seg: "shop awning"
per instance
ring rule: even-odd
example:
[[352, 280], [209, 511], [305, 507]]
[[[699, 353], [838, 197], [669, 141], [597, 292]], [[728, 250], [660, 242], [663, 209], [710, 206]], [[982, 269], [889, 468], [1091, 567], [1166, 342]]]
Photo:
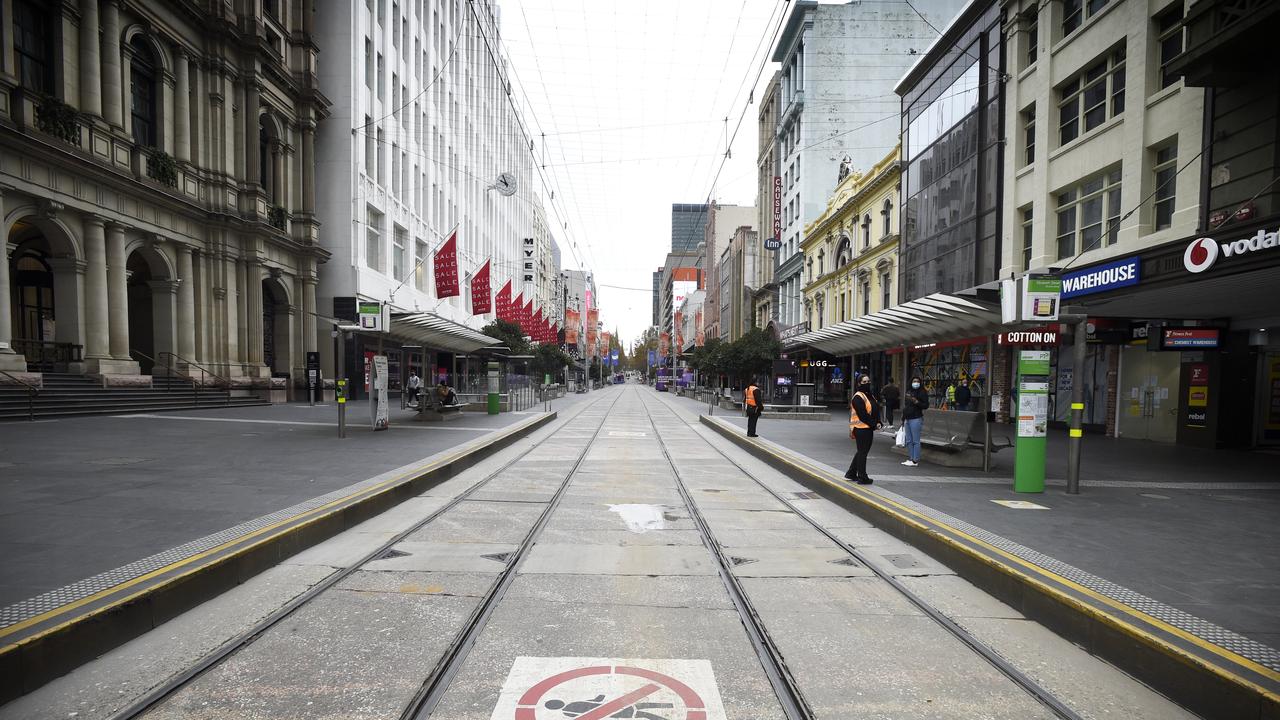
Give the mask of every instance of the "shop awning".
[[501, 346], [502, 341], [433, 313], [392, 314], [390, 334], [398, 338], [410, 340], [431, 349], [460, 353], [471, 353], [486, 347]]
[[979, 300], [944, 294], [934, 294], [895, 307], [797, 336], [786, 343], [788, 349], [806, 345], [835, 356], [842, 356], [912, 345], [945, 341], [1000, 332], [1001, 315], [999, 306]]

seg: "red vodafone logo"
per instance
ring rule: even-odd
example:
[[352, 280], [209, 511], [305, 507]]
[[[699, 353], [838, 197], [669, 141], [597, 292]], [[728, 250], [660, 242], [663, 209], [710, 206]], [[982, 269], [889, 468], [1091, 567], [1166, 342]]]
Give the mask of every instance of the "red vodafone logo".
[[1184, 266], [1190, 273], [1200, 273], [1212, 267], [1217, 259], [1219, 252], [1218, 244], [1210, 238], [1198, 238], [1188, 245], [1184, 253]]

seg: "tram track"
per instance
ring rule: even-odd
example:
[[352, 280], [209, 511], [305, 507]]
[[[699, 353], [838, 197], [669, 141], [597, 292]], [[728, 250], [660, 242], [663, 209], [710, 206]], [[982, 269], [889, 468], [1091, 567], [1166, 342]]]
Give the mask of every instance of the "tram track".
[[[860, 552], [803, 511], [793, 502], [771, 487], [699, 432], [697, 428], [666, 402], [659, 398], [658, 403], [746, 477], [887, 584], [947, 632], [984, 659], [995, 669], [1062, 720], [1082, 720], [1080, 716], [1049, 691], [1003, 658], [990, 647], [967, 631], [892, 575], [871, 562]], [[811, 718], [812, 714], [791, 715], [792, 710], [812, 712], [786, 666], [785, 658], [769, 638], [767, 631], [732, 571], [732, 563], [697, 510], [654, 419], [649, 403], [641, 399], [664, 456], [672, 468], [680, 494], [716, 557], [723, 578], [742, 614], [742, 619], [755, 646], [757, 632], [762, 641], [756, 649], [789, 718]], [[775, 672], [779, 682], [774, 682]], [[784, 701], [783, 692], [788, 696]]]
[[[213, 669], [249, 646], [283, 621], [371, 563], [381, 558], [411, 535], [425, 528], [481, 491], [490, 483], [537, 449], [539, 443], [534, 443], [408, 528], [398, 533], [350, 565], [334, 572], [178, 674], [173, 676], [124, 708], [111, 715], [109, 720], [132, 720], [142, 718]], [[600, 432], [601, 423], [576, 459], [548, 505], [481, 600], [411, 702], [401, 714], [401, 718], [426, 718], [466, 657], [467, 653], [516, 574], [516, 570], [541, 531]], [[546, 437], [552, 437], [606, 400], [602, 398], [585, 405]], [[621, 396], [617, 395], [608, 408], [612, 410]]]

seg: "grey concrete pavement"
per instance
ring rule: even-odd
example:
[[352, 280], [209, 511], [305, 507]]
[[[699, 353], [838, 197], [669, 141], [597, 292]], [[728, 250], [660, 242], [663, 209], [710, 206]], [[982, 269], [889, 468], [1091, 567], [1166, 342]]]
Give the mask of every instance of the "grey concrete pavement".
[[[1086, 437], [1082, 455], [1082, 494], [1065, 494], [1065, 436], [1054, 434], [1049, 443], [1048, 474], [1051, 482], [1043, 495], [1015, 494], [1007, 465], [1013, 458], [1012, 448], [998, 454], [1002, 461], [992, 473], [922, 464], [915, 468], [902, 467], [900, 456], [891, 452], [892, 437], [878, 435], [868, 462], [868, 472], [882, 487], [1274, 648], [1280, 648], [1280, 500], [1280, 476], [1275, 455], [1166, 446], [1148, 442]], [[766, 440], [844, 472], [854, 453], [844, 422], [760, 421], [759, 434]], [[706, 412], [705, 404], [664, 394], [663, 399], [691, 414]], [[1017, 510], [995, 504], [992, 500], [1029, 500], [1049, 510]], [[745, 429], [745, 417], [717, 410], [715, 417]]]
[[[335, 405], [292, 405], [75, 418], [35, 423], [5, 423], [0, 431], [0, 590], [0, 607], [12, 604], [417, 461], [527, 418], [528, 414], [470, 414], [446, 423], [412, 421], [412, 411], [393, 410], [391, 430], [375, 433], [370, 426], [367, 404], [351, 404], [347, 439], [337, 439]], [[595, 395], [571, 395], [552, 401], [553, 410], [571, 407]]]

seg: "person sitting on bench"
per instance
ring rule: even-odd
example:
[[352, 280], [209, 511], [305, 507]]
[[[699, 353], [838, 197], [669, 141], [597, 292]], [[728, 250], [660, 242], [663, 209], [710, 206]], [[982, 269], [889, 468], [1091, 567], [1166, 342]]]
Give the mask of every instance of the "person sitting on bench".
[[444, 382], [440, 382], [436, 388], [436, 402], [437, 408], [454, 407], [460, 405], [456, 392]]

